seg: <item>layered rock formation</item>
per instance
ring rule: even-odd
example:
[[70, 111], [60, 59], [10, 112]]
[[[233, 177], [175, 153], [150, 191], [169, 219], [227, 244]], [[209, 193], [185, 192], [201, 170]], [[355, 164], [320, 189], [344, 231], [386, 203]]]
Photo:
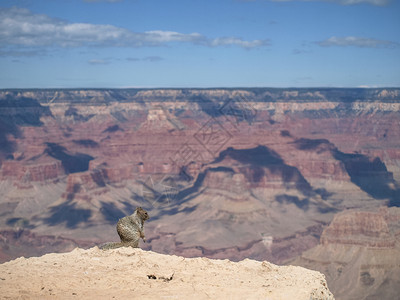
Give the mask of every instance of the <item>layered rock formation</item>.
[[376, 211], [347, 211], [337, 214], [330, 225], [322, 233], [320, 245], [305, 252], [298, 258], [289, 262], [293, 264], [298, 265], [321, 271], [326, 275], [328, 283], [337, 299], [398, 299], [398, 288], [400, 284], [400, 207], [383, 207]]

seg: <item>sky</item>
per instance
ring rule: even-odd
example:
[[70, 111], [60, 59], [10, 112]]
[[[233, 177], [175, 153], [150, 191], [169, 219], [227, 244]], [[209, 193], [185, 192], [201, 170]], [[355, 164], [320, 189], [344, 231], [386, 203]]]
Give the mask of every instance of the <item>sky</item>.
[[225, 87], [400, 87], [400, 1], [396, 0], [69, 0], [0, 0], [0, 88], [119, 88], [142, 87], [146, 88]]

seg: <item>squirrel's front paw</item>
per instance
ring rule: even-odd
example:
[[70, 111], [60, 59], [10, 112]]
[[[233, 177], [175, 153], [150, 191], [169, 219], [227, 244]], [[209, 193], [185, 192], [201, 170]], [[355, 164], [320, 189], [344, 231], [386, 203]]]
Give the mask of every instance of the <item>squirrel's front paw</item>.
[[146, 238], [143, 237], [143, 242], [146, 243]]

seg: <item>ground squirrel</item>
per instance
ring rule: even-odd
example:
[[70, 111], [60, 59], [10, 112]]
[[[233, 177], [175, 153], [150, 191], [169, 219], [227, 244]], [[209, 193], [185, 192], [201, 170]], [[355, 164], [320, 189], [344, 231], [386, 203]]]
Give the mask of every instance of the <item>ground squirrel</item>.
[[135, 248], [139, 248], [139, 241], [141, 237], [146, 243], [143, 226], [145, 221], [149, 219], [148, 212], [140, 207], [138, 207], [132, 215], [124, 217], [118, 220], [117, 227], [117, 231], [120, 238], [121, 242], [117, 242], [107, 243], [99, 247], [104, 250], [109, 249], [113, 249], [121, 247], [127, 247], [129, 246]]

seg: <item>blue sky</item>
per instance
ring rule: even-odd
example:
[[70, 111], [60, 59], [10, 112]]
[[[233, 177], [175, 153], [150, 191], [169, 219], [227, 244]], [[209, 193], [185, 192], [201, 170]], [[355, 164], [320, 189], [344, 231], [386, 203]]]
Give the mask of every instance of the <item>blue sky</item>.
[[400, 1], [393, 0], [230, 0], [10, 0], [0, 0], [0, 88], [50, 88], [189, 87], [400, 87]]

